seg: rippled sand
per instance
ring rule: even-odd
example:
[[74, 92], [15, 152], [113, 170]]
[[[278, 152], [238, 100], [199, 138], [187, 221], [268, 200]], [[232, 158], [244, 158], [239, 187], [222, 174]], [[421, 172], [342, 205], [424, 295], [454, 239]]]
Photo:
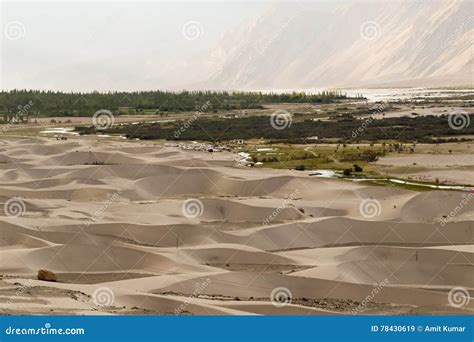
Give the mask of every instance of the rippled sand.
[[[49, 139], [0, 139], [0, 275], [0, 304], [3, 314], [190, 314], [198, 315], [283, 314], [319, 315], [325, 314], [439, 314], [472, 313], [474, 302], [461, 295], [461, 303], [452, 305], [454, 287], [470, 293], [474, 289], [473, 264], [474, 199], [464, 192], [444, 191], [417, 192], [391, 187], [371, 186], [342, 180], [315, 178], [304, 172], [242, 168], [235, 165], [233, 154], [186, 151], [160, 145], [78, 137], [64, 141]], [[56, 273], [58, 282], [39, 281], [36, 274], [42, 268]]]

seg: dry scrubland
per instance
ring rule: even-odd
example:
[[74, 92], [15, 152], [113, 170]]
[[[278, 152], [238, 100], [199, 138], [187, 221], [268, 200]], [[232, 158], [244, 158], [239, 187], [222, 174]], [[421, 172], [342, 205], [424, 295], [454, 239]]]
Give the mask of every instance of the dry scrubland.
[[[157, 144], [82, 137], [65, 141], [43, 138], [0, 139], [0, 203], [11, 203], [13, 197], [20, 206], [20, 215], [15, 218], [5, 205], [0, 217], [0, 306], [2, 314], [191, 314], [195, 315], [292, 314], [310, 315], [363, 313], [372, 314], [472, 314], [474, 300], [457, 309], [449, 304], [448, 293], [453, 287], [462, 287], [472, 292], [474, 288], [473, 261], [474, 202], [466, 192], [450, 191], [419, 192], [393, 187], [372, 186], [358, 182], [310, 177], [306, 172], [236, 167], [233, 153], [207, 153], [181, 150]], [[292, 294], [291, 303], [272, 302], [272, 292]], [[40, 269], [53, 272], [55, 282], [36, 280]], [[447, 224], [439, 224], [444, 215], [449, 217]]]

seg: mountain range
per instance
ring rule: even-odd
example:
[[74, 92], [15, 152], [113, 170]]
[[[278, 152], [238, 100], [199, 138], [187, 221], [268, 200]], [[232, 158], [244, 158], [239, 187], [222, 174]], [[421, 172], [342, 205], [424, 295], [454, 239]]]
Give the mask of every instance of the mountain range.
[[474, 85], [473, 53], [474, 29], [474, 3], [470, 1], [380, 1], [376, 2], [358, 1], [335, 1], [331, 2], [273, 4], [257, 15], [224, 34], [218, 45], [200, 56], [174, 69], [174, 77], [177, 69], [184, 75], [174, 86], [180, 88], [217, 89], [306, 89], [326, 87], [438, 86]]

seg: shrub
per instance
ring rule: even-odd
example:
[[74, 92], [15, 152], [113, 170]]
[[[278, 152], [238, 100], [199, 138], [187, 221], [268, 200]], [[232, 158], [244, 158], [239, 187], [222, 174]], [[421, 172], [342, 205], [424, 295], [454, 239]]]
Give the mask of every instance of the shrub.
[[349, 169], [344, 169], [343, 171], [343, 175], [346, 176], [350, 176], [352, 173], [352, 168], [347, 168]]

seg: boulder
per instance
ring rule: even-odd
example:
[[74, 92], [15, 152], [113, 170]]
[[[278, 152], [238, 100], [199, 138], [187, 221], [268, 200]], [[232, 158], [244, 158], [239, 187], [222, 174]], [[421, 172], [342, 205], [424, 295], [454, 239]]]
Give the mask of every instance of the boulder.
[[37, 274], [38, 280], [55, 282], [57, 281], [57, 277], [56, 274], [51, 271], [45, 270], [44, 271], [43, 269], [38, 271], [38, 276]]

